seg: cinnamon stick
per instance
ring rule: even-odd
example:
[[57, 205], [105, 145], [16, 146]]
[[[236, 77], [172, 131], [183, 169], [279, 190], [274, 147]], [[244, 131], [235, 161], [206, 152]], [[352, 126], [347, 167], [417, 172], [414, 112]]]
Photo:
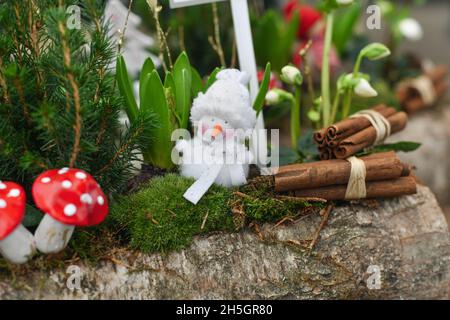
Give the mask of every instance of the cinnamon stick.
[[[353, 155], [367, 147], [371, 146], [375, 142], [377, 134], [375, 128], [372, 126], [370, 126], [341, 141], [337, 147], [333, 151], [333, 155], [338, 159], [345, 159]], [[391, 126], [391, 135], [402, 130], [405, 128], [408, 120], [408, 115], [404, 112], [398, 112], [391, 116], [387, 118], [387, 119]]]
[[[381, 198], [390, 198], [413, 194], [417, 193], [417, 188], [415, 179], [411, 176], [406, 177], [401, 177], [397, 179], [378, 181], [371, 181], [366, 183], [366, 190], [367, 194], [366, 199]], [[315, 188], [294, 191], [295, 197], [316, 197], [328, 200], [358, 200], [356, 199], [345, 199], [347, 185], [333, 185], [335, 186], [330, 186]]]
[[324, 147], [326, 144], [326, 140], [327, 130], [328, 129], [324, 128], [319, 131], [315, 132], [313, 136], [313, 139], [317, 146], [320, 148]]
[[444, 95], [448, 88], [448, 84], [445, 79], [448, 73], [448, 67], [444, 65], [440, 65], [425, 72], [423, 75], [430, 79], [433, 85], [435, 92], [436, 99], [433, 103], [429, 104], [425, 101], [418, 90], [411, 83], [411, 79], [406, 80], [402, 82], [397, 86], [396, 95], [399, 102], [403, 109], [410, 114], [418, 111], [425, 108], [430, 107], [436, 102]]
[[[275, 191], [280, 192], [329, 186], [334, 185], [347, 184], [350, 178], [351, 166], [349, 162], [345, 160], [339, 160], [320, 161], [311, 163], [297, 164], [281, 167], [275, 177]], [[394, 152], [387, 152], [370, 155], [365, 157], [361, 157], [365, 164], [366, 170], [366, 181], [375, 181], [393, 179], [399, 178], [403, 175], [409, 175], [408, 167], [401, 162]]]
[[[338, 145], [338, 141], [340, 141], [372, 125], [367, 118], [363, 117], [358, 117], [356, 118], [348, 118], [341, 121], [331, 126], [327, 129], [327, 133], [326, 137], [329, 147], [335, 147]], [[390, 117], [396, 113], [395, 109], [382, 104], [377, 106], [371, 109], [378, 112], [386, 118]]]

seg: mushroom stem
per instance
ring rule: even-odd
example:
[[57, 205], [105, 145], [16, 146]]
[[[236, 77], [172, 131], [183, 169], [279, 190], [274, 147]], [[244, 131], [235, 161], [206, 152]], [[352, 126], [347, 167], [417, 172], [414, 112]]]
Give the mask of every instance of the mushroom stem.
[[74, 231], [75, 227], [76, 226], [66, 225], [56, 220], [47, 214], [43, 219], [39, 225], [35, 233], [36, 244], [39, 251], [46, 254], [57, 253], [63, 250], [67, 245]]
[[35, 240], [33, 236], [23, 225], [19, 225], [9, 236], [2, 240], [0, 240], [0, 254], [8, 261], [15, 264], [22, 264], [27, 262], [36, 252], [36, 247]]

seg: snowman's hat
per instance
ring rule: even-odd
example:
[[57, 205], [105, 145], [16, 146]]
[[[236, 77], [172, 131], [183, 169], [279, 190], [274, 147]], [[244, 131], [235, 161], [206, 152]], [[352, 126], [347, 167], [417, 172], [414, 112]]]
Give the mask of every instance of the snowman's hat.
[[253, 129], [256, 122], [256, 113], [252, 106], [250, 95], [247, 87], [250, 79], [249, 75], [236, 69], [227, 69], [220, 71], [217, 75], [216, 80], [205, 93], [200, 93], [193, 103], [191, 111], [191, 120], [195, 126], [204, 116], [214, 116], [226, 121], [236, 129]]

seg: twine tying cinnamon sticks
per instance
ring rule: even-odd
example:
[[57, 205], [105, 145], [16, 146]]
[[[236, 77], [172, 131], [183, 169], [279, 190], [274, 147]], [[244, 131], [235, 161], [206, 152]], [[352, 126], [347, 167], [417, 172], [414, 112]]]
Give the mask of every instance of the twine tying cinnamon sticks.
[[365, 110], [358, 112], [349, 118], [354, 118], [363, 117], [367, 118], [376, 131], [376, 138], [373, 145], [378, 145], [384, 142], [391, 134], [391, 126], [388, 120], [380, 113], [375, 110]]
[[359, 199], [363, 199], [367, 197], [366, 184], [366, 169], [364, 161], [356, 157], [352, 156], [346, 160], [350, 162], [351, 168], [350, 175], [346, 191], [345, 198], [347, 200]]
[[315, 133], [314, 140], [318, 146], [321, 160], [338, 159], [345, 159], [370, 146], [382, 143], [387, 137], [404, 129], [406, 126], [408, 118], [406, 112], [397, 112], [394, 108], [383, 105], [379, 105], [371, 109], [362, 111], [327, 128], [325, 128]]
[[320, 198], [328, 200], [352, 200], [368, 198], [393, 197], [416, 193], [416, 181], [411, 175], [411, 167], [401, 162], [394, 152], [375, 153], [361, 158], [352, 157], [346, 160], [337, 159], [310, 163], [296, 164], [280, 167], [278, 172], [274, 177], [274, 187], [276, 192], [288, 192], [288, 195], [303, 198]]
[[400, 104], [405, 111], [410, 114], [432, 106], [444, 95], [448, 88], [448, 84], [446, 80], [448, 73], [448, 67], [444, 65], [440, 65], [436, 66], [431, 66], [424, 68], [424, 74], [416, 78], [403, 80], [397, 87], [396, 92], [397, 98]]

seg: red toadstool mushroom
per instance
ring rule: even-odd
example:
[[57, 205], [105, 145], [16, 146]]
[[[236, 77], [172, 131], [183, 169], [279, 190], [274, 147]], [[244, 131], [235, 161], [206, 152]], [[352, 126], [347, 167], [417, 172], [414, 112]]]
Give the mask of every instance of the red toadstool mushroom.
[[18, 264], [22, 264], [28, 261], [29, 259], [36, 251], [35, 241], [33, 236], [21, 223], [25, 213], [26, 201], [26, 196], [25, 192], [21, 186], [12, 182], [0, 182], [0, 254], [7, 260], [12, 263]]
[[90, 174], [78, 169], [74, 169], [64, 168], [59, 170], [57, 169], [47, 171], [40, 175], [33, 184], [32, 194], [37, 207], [46, 214], [35, 232], [35, 236], [37, 247], [42, 253], [56, 253], [62, 251], [67, 245], [73, 233], [75, 227], [85, 227], [100, 224], [106, 217], [108, 213], [108, 205], [106, 197], [98, 184]]

